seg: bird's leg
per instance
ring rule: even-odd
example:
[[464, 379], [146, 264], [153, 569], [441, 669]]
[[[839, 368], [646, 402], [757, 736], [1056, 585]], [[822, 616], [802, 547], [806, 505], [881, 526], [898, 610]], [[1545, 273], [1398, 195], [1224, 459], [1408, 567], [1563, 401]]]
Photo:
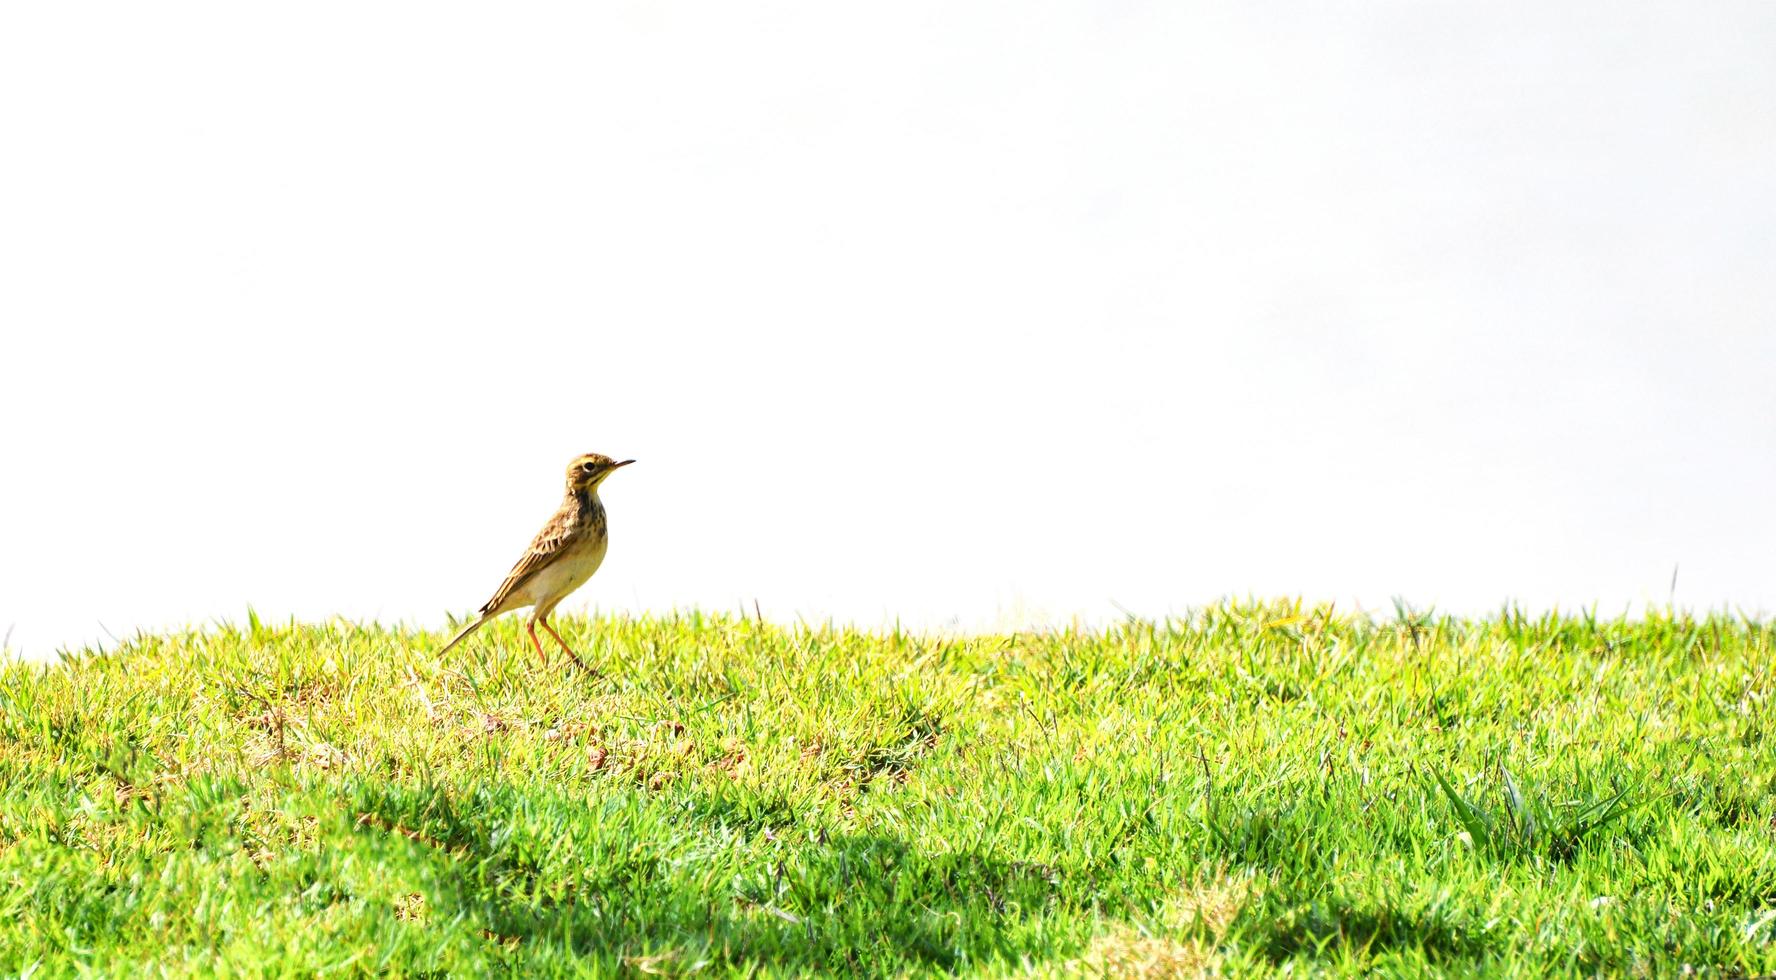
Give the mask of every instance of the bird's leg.
[[541, 625], [551, 635], [578, 667], [582, 670], [589, 670], [586, 666], [546, 620], [542, 618]]
[[548, 663], [546, 654], [541, 645], [536, 633], [536, 620], [531, 620], [528, 624], [527, 629], [528, 635], [544, 666]]

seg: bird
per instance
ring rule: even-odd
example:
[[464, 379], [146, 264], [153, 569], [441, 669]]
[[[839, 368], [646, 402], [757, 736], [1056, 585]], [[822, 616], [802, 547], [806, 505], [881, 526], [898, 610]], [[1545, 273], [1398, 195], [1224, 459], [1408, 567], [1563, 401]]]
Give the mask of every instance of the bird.
[[587, 581], [600, 566], [607, 550], [607, 521], [604, 507], [598, 496], [598, 487], [612, 472], [634, 463], [633, 459], [618, 461], [602, 454], [588, 453], [575, 457], [566, 469], [566, 489], [562, 503], [475, 618], [455, 634], [437, 653], [442, 656], [487, 622], [504, 613], [529, 606], [533, 609], [526, 626], [529, 638], [545, 667], [549, 660], [537, 636], [536, 627], [541, 624], [582, 671], [586, 666], [547, 621], [550, 613], [569, 594]]

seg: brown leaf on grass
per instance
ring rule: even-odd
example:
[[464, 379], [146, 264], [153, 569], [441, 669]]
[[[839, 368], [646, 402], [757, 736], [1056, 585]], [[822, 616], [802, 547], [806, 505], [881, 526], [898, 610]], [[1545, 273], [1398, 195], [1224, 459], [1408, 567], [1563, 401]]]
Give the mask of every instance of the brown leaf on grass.
[[743, 741], [731, 737], [721, 742], [724, 756], [714, 764], [716, 768], [726, 771], [730, 777], [736, 777], [751, 770], [749, 755]]

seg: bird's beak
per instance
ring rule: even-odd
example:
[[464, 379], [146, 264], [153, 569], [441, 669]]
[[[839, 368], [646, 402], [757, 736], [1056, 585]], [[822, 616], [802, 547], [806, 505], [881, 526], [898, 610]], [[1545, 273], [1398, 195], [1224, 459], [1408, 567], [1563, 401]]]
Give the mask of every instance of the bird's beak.
[[633, 459], [619, 461], [615, 463], [612, 468], [620, 468], [631, 464], [636, 461]]

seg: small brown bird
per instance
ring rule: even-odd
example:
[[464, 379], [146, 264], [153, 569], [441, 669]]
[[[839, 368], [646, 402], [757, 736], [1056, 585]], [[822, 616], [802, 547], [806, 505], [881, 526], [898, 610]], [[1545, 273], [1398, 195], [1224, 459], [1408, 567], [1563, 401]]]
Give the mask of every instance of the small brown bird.
[[606, 512], [597, 494], [598, 485], [614, 471], [635, 461], [617, 461], [595, 452], [576, 457], [566, 470], [566, 493], [560, 508], [541, 530], [492, 597], [479, 609], [479, 616], [461, 629], [438, 653], [442, 655], [488, 621], [508, 611], [530, 606], [534, 608], [527, 625], [527, 633], [545, 666], [548, 660], [535, 631], [539, 623], [582, 670], [586, 667], [546, 620], [558, 603], [590, 578], [600, 565], [607, 550]]

